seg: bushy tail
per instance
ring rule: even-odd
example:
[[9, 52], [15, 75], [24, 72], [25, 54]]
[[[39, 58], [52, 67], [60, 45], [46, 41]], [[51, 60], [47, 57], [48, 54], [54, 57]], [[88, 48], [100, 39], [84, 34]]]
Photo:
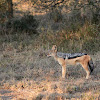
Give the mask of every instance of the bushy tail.
[[94, 69], [94, 65], [92, 59], [91, 59], [88, 64], [90, 69], [90, 73], [92, 73]]

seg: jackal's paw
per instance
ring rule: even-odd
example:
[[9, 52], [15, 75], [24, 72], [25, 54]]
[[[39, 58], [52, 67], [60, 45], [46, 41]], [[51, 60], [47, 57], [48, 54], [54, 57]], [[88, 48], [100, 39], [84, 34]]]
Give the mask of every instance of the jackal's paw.
[[65, 79], [65, 76], [62, 76], [62, 79]]
[[60, 81], [65, 81], [67, 79], [62, 77], [61, 76]]
[[90, 76], [86, 76], [86, 79], [90, 79], [92, 77]]

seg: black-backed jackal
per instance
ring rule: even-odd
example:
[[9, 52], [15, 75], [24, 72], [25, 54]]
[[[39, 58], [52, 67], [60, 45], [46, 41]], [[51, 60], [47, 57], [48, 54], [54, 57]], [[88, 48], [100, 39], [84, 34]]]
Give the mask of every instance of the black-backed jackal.
[[82, 65], [82, 66], [85, 70], [87, 74], [86, 77], [86, 79], [88, 79], [90, 74], [91, 74], [94, 68], [94, 66], [92, 60], [90, 56], [84, 53], [74, 53], [76, 54], [65, 53], [57, 52], [57, 46], [55, 45], [54, 44], [52, 48], [47, 55], [49, 57], [50, 56], [54, 57], [55, 60], [59, 62], [58, 63], [62, 66], [62, 77], [65, 78], [66, 72], [66, 66], [69, 65], [74, 65], [78, 63]]

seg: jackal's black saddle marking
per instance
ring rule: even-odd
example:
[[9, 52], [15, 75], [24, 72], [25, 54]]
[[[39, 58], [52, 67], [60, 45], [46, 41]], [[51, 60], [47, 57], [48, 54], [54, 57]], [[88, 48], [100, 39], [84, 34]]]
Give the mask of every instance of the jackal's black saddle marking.
[[57, 52], [57, 56], [65, 59], [71, 59], [83, 56], [84, 55], [88, 55], [85, 53], [65, 53]]

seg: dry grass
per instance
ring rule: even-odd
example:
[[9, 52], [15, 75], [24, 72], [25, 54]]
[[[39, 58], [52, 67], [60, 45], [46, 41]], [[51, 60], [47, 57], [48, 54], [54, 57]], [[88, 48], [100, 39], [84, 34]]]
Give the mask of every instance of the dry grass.
[[[55, 98], [58, 100], [63, 100], [70, 99], [74, 100], [77, 99], [82, 100], [80, 99], [86, 100], [84, 99], [90, 100], [94, 100], [98, 98], [99, 98], [100, 94], [100, 75], [99, 70], [100, 72], [99, 64], [100, 66], [99, 60], [100, 62], [100, 57], [98, 56], [100, 52], [95, 53], [95, 55], [91, 55], [96, 66], [95, 70], [94, 70], [93, 74], [89, 80], [85, 80], [85, 76], [86, 74], [82, 67], [80, 66], [74, 66], [67, 67], [67, 73], [66, 78], [65, 80], [61, 78], [61, 66], [51, 58], [47, 58], [46, 55], [47, 50], [44, 50], [43, 48], [36, 50], [30, 45], [23, 48], [21, 44], [19, 42], [18, 48], [15, 48], [13, 44], [14, 43], [8, 43], [3, 46], [1, 51], [0, 54], [0, 87], [4, 89], [4, 91], [8, 90], [9, 89], [13, 92], [9, 93], [8, 94], [8, 95], [12, 96], [16, 95], [17, 96], [11, 98], [20, 98], [34, 100], [54, 100]], [[1, 91], [1, 98], [3, 98], [7, 95], [5, 92], [3, 95]], [[92, 96], [88, 95], [91, 94]]]

